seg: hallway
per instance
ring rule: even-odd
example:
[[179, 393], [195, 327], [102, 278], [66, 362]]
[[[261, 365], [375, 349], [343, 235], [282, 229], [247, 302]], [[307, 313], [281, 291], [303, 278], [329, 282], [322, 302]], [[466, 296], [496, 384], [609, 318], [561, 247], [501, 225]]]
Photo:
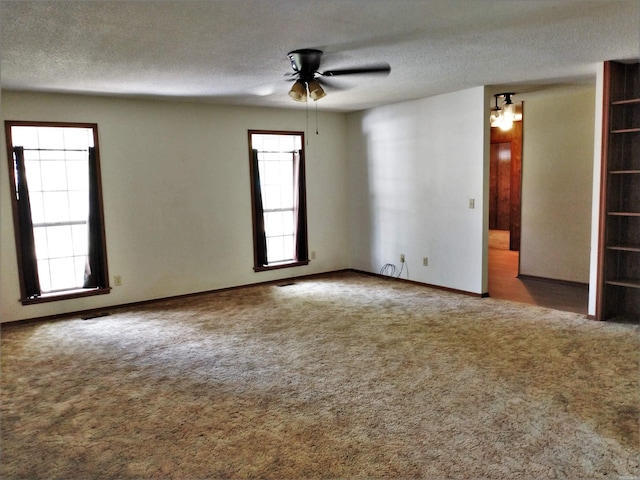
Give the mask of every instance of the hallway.
[[489, 297], [504, 299], [587, 315], [588, 307], [588, 285], [579, 285], [535, 279], [518, 279], [518, 266], [519, 252], [509, 250], [509, 232], [500, 230], [490, 230], [489, 235]]

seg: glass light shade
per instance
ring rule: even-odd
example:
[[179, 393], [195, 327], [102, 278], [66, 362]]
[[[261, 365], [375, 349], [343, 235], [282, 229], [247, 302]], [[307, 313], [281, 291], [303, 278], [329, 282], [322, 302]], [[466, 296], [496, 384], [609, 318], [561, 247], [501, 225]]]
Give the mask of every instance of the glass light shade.
[[306, 86], [301, 80], [297, 80], [291, 88], [289, 92], [289, 96], [296, 101], [305, 102], [307, 97], [306, 90]]
[[515, 105], [512, 103], [505, 103], [503, 106], [503, 117], [509, 121], [513, 122], [515, 118]]
[[515, 105], [512, 103], [506, 103], [506, 101], [503, 105], [503, 109], [502, 118], [500, 126], [501, 130], [508, 130], [512, 128], [515, 117]]
[[319, 99], [324, 97], [326, 95], [324, 91], [317, 80], [313, 80], [312, 81], [308, 83], [309, 92], [309, 96], [315, 101]]
[[502, 118], [501, 115], [502, 112], [500, 108], [495, 108], [491, 110], [490, 121], [491, 128], [492, 127], [496, 127], [500, 126]]

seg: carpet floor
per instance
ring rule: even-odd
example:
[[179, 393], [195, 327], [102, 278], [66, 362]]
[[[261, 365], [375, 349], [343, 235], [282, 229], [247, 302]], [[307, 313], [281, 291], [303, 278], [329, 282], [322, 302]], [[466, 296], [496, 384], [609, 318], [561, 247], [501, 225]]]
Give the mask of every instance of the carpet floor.
[[0, 476], [4, 479], [35, 479], [400, 478], [467, 479], [638, 478], [640, 447], [640, 331], [637, 325], [589, 321], [582, 315], [489, 298], [482, 299], [355, 273], [341, 273], [295, 281], [287, 285], [261, 285], [114, 310], [108, 316], [86, 320], [79, 318], [2, 327], [1, 342], [1, 447]]

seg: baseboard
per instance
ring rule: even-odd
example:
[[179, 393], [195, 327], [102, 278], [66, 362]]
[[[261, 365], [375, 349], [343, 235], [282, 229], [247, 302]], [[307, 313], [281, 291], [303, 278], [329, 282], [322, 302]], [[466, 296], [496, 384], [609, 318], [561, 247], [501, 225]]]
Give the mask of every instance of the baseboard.
[[342, 269], [332, 271], [267, 281], [241, 285], [179, 295], [113, 305], [64, 313], [17, 320], [0, 323], [0, 329], [15, 326], [41, 322], [60, 320], [76, 317], [87, 319], [108, 316], [111, 312], [121, 309], [142, 306], [165, 301], [181, 299], [256, 286], [285, 284], [305, 279], [320, 278], [344, 272], [353, 272], [411, 284], [480, 298], [489, 297], [488, 293], [481, 294], [435, 285], [394, 277], [353, 269]]
[[314, 278], [320, 278], [324, 276], [328, 276], [343, 272], [349, 272], [353, 269], [341, 269], [333, 271], [311, 274], [261, 282], [240, 285], [184, 294], [139, 301], [113, 305], [97, 308], [88, 309], [32, 318], [16, 320], [0, 323], [0, 329], [8, 327], [48, 321], [52, 321], [78, 317], [87, 319], [108, 316], [110, 312], [120, 309], [134, 307], [142, 306], [165, 301], [181, 299], [245, 288], [255, 286], [274, 285], [290, 283], [298, 280]]
[[458, 294], [480, 298], [484, 298], [489, 297], [489, 293], [478, 293], [437, 285], [420, 282], [408, 279], [404, 279], [399, 277], [393, 277], [386, 275], [353, 269], [351, 269], [353, 272], [377, 277], [380, 278], [408, 283], [413, 285], [426, 287]]
[[589, 284], [587, 283], [572, 281], [542, 277], [523, 274], [518, 274], [517, 278], [524, 280], [541, 281], [545, 282], [577, 287], [583, 288], [585, 287], [589, 288]]

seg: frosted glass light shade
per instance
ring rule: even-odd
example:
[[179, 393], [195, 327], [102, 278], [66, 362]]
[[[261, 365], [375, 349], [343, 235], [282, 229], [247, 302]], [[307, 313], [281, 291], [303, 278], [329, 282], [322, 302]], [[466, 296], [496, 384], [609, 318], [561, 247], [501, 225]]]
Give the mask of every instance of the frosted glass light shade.
[[324, 91], [318, 81], [314, 80], [308, 83], [309, 95], [314, 101], [324, 97], [326, 95]]
[[297, 80], [291, 88], [289, 92], [289, 96], [296, 101], [305, 102], [307, 98], [306, 87], [304, 83], [299, 80]]
[[501, 130], [508, 130], [512, 128], [515, 117], [515, 105], [512, 103], [506, 103], [506, 101], [503, 105], [503, 109], [502, 118], [500, 126]]

